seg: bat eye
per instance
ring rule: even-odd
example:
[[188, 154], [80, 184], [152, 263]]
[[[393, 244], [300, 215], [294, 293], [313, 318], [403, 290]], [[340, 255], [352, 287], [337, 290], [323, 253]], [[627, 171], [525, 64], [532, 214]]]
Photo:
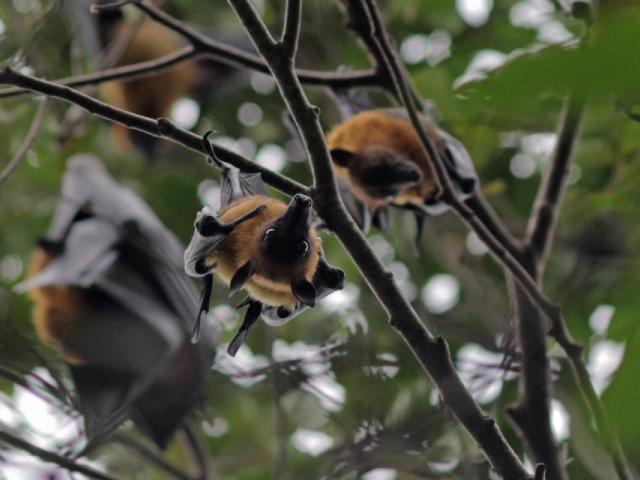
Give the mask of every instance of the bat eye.
[[269, 228], [264, 232], [263, 239], [266, 242], [272, 240], [276, 231], [276, 229], [274, 228]]
[[300, 251], [302, 255], [306, 255], [309, 251], [309, 243], [306, 241], [302, 241], [300, 244]]

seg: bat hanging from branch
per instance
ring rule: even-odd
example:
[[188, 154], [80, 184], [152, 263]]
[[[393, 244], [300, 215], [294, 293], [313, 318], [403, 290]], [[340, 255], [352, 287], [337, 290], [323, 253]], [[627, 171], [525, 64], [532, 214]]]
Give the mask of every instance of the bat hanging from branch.
[[246, 174], [216, 158], [206, 134], [203, 141], [212, 161], [221, 171], [221, 207], [218, 213], [206, 205], [197, 215], [193, 237], [185, 253], [185, 268], [188, 275], [205, 278], [201, 306], [194, 332], [196, 338], [201, 314], [208, 310], [214, 274], [230, 287], [230, 296], [243, 288], [250, 296], [237, 307], [248, 306], [242, 326], [228, 348], [228, 353], [233, 356], [237, 352], [255, 321], [261, 316], [266, 323], [273, 326], [284, 324], [307, 308], [315, 305], [316, 300], [342, 288], [345, 272], [329, 265], [324, 258], [319, 236], [312, 224], [312, 203], [310, 198], [299, 194], [294, 196], [288, 205], [268, 196], [259, 173]]
[[189, 340], [191, 323], [198, 310], [197, 293], [182, 267], [183, 247], [141, 199], [131, 190], [114, 182], [97, 158], [87, 155], [77, 155], [68, 161], [60, 196], [51, 226], [32, 258], [28, 279], [15, 288], [21, 292], [28, 291], [35, 303], [33, 313], [37, 333], [42, 340], [58, 346], [69, 365], [89, 441], [98, 441], [113, 430], [125, 419], [131, 417], [138, 427], [161, 447], [166, 446], [173, 434], [200, 399], [202, 383], [215, 355], [214, 331], [208, 324], [202, 328], [201, 341], [195, 346]]
[[[418, 240], [420, 239], [425, 217], [443, 213], [448, 207], [440, 198], [427, 155], [404, 110], [400, 108], [372, 109], [363, 109], [363, 99], [348, 92], [334, 91], [332, 97], [345, 119], [331, 130], [327, 136], [327, 142], [331, 152], [334, 170], [345, 205], [354, 219], [366, 232], [372, 223], [379, 228], [386, 229], [386, 208], [393, 207], [413, 211], [418, 225]], [[470, 156], [462, 143], [451, 135], [438, 127], [425, 115], [421, 115], [422, 126], [436, 146], [455, 187], [462, 198], [468, 198], [474, 194], [478, 181]]]

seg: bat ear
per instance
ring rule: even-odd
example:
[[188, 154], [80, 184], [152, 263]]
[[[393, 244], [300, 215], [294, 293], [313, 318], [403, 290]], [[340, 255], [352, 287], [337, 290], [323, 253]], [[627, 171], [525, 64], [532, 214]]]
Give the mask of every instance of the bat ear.
[[292, 292], [296, 299], [307, 306], [312, 307], [315, 305], [316, 294], [316, 290], [312, 283], [306, 280], [300, 280], [296, 281], [292, 281], [291, 286]]
[[230, 283], [229, 297], [230, 297], [236, 294], [250, 278], [255, 272], [255, 267], [251, 261], [247, 262], [236, 271], [231, 280]]
[[339, 148], [333, 148], [330, 152], [333, 162], [337, 165], [345, 168], [349, 166], [357, 156], [355, 153], [345, 149]]

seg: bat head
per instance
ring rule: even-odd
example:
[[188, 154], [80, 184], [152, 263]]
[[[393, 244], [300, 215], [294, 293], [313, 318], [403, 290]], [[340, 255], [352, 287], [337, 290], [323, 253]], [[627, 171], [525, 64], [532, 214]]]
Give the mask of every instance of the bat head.
[[304, 264], [311, 253], [312, 242], [310, 238], [310, 225], [311, 199], [304, 195], [298, 194], [293, 197], [286, 210], [280, 217], [264, 226], [258, 239], [258, 254], [269, 263], [279, 266], [291, 266], [299, 264]]
[[388, 199], [395, 196], [402, 190], [416, 185], [422, 180], [423, 176], [419, 167], [406, 156], [387, 147], [376, 145], [371, 145], [359, 152], [355, 152], [339, 148], [331, 150], [333, 162], [338, 166], [346, 169], [351, 183], [355, 188], [354, 194], [366, 203], [373, 207], [379, 207]]
[[256, 239], [257, 243], [257, 255], [262, 272], [276, 280], [288, 280], [301, 276], [308, 261], [318, 255], [319, 245], [317, 239], [312, 237], [312, 233], [310, 227], [311, 199], [304, 195], [298, 194], [293, 197], [284, 213], [275, 220], [265, 225]]

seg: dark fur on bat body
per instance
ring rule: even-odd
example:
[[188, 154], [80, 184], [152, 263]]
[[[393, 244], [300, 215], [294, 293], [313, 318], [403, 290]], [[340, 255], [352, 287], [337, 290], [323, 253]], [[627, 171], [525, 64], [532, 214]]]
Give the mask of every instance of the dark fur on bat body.
[[[428, 157], [416, 132], [401, 108], [363, 110], [334, 127], [326, 137], [333, 161], [333, 168], [344, 192], [348, 192], [364, 205], [365, 212], [358, 212], [357, 205], [344, 201], [363, 229], [367, 223], [362, 217], [372, 215], [375, 225], [382, 227], [385, 221], [385, 207], [392, 206], [415, 211], [420, 226], [424, 216], [440, 213], [447, 207], [439, 201], [437, 187]], [[421, 121], [423, 128], [436, 147], [456, 186], [464, 196], [475, 189], [476, 180], [469, 157], [461, 143], [439, 128], [423, 114]]]
[[300, 194], [294, 196], [288, 205], [267, 195], [259, 174], [246, 174], [217, 160], [210, 144], [206, 134], [203, 143], [212, 161], [221, 171], [221, 210], [215, 213], [210, 207], [204, 207], [197, 215], [194, 234], [185, 254], [185, 268], [188, 274], [205, 279], [200, 314], [194, 328], [194, 339], [196, 338], [202, 312], [207, 312], [212, 286], [212, 275], [216, 275], [229, 286], [231, 295], [244, 288], [250, 296], [239, 306], [248, 306], [244, 321], [238, 333], [228, 347], [228, 353], [234, 356], [246, 337], [250, 328], [260, 316], [270, 325], [281, 325], [308, 307], [314, 307], [316, 300], [342, 287], [344, 276], [342, 270], [330, 266], [324, 259], [320, 239], [311, 221], [312, 200], [308, 197]]
[[208, 327], [199, 346], [189, 342], [189, 325], [198, 308], [197, 295], [181, 267], [182, 247], [134, 192], [115, 183], [96, 159], [81, 155], [69, 160], [63, 183], [62, 194], [50, 229], [32, 256], [26, 281], [16, 287], [17, 291], [28, 291], [33, 301], [33, 320], [37, 335], [44, 342], [56, 347], [69, 365], [85, 426], [89, 443], [98, 442], [127, 418], [131, 417], [139, 428], [163, 449], [202, 396], [202, 383], [215, 353], [213, 330]]

